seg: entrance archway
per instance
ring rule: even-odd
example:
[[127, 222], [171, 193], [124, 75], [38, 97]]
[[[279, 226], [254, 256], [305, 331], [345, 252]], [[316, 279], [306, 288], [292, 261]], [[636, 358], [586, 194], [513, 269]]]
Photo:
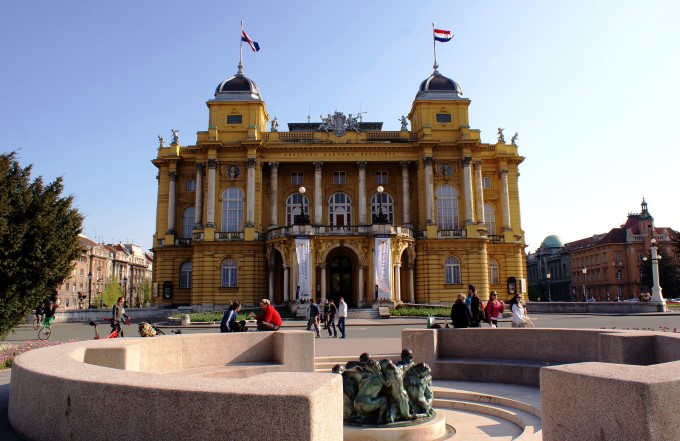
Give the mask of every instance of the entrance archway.
[[340, 297], [342, 296], [347, 304], [351, 306], [355, 306], [356, 302], [354, 291], [354, 285], [353, 272], [354, 266], [351, 259], [345, 255], [337, 255], [330, 260], [329, 266], [329, 281], [328, 285], [327, 298], [331, 299], [337, 305]]

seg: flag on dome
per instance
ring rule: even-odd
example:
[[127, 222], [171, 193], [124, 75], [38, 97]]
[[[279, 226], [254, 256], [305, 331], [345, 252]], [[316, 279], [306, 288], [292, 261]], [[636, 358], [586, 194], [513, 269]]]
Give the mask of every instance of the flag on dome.
[[248, 36], [244, 30], [241, 30], [241, 41], [244, 42], [248, 43], [248, 44], [254, 52], [260, 51], [260, 47], [258, 43], [254, 41]]
[[452, 31], [438, 29], [434, 29], [434, 38], [436, 41], [443, 42], [447, 42], [451, 40], [453, 36], [451, 32]]

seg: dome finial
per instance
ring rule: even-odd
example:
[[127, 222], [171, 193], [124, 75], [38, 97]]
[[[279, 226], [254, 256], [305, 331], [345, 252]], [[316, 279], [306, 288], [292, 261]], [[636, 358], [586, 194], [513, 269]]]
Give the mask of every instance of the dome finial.
[[239, 61], [237, 75], [243, 75], [243, 66], [242, 61]]

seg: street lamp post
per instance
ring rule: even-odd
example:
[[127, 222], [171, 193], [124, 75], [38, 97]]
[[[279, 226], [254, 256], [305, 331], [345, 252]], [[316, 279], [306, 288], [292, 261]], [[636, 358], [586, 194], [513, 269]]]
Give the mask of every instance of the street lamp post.
[[91, 303], [92, 283], [92, 273], [90, 272], [89, 271], [87, 275], [88, 283], [88, 309], [91, 309]]
[[546, 274], [548, 290], [548, 302], [551, 302], [551, 297], [550, 284], [551, 274], [552, 273], [548, 272]]
[[616, 273], [615, 276], [618, 281], [617, 290], [617, 301], [621, 301], [623, 296], [622, 281], [623, 276], [622, 271], [622, 262], [620, 261], [615, 260], [613, 263], [614, 268]]
[[587, 301], [586, 296], [586, 286], [585, 288], [586, 279], [587, 269], [584, 265], [581, 270], [582, 270], [583, 276], [583, 296], [584, 302]]
[[123, 281], [123, 298], [126, 298], [127, 292], [127, 282], [128, 280], [126, 276], [124, 276]]
[[389, 216], [383, 213], [382, 208], [382, 204], [384, 188], [383, 186], [378, 186], [377, 189], [378, 194], [379, 208], [378, 213], [373, 215], [372, 218], [373, 224], [389, 224]]
[[298, 190], [300, 194], [300, 213], [294, 216], [294, 224], [299, 225], [305, 225], [310, 223], [309, 215], [304, 213], [304, 195], [307, 189], [302, 185]]
[[651, 302], [664, 303], [664, 300], [662, 294], [662, 290], [659, 283], [659, 278], [658, 261], [662, 258], [657, 253], [656, 239], [652, 239], [650, 244], [651, 258], [651, 268], [653, 283], [652, 291]]

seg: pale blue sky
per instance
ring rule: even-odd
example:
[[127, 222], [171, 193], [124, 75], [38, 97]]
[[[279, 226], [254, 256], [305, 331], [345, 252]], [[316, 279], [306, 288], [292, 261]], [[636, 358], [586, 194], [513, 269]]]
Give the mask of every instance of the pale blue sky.
[[237, 72], [240, 22], [263, 50], [255, 54], [244, 48], [245, 73], [258, 83], [271, 117], [277, 116], [281, 124], [305, 121], [309, 111], [315, 121], [321, 113], [367, 111], [364, 121], [383, 121], [385, 130], [398, 130], [398, 117], [408, 112], [419, 85], [432, 71], [432, 22], [456, 35], [450, 43], [438, 44], [439, 71], [461, 84], [464, 96], [471, 99], [470, 126], [481, 130], [483, 142], [495, 142], [497, 126], [506, 128], [506, 138], [519, 131], [520, 154], [527, 158], [520, 168], [522, 222], [530, 252], [550, 233], [570, 241], [607, 231], [625, 221], [627, 213], [639, 211], [643, 195], [658, 225], [680, 229], [678, 196], [680, 72], [680, 2], [670, 1], [418, 1], [409, 6], [383, 1], [302, 2], [168, 1], [42, 1], [4, 2], [0, 16], [0, 153], [18, 149], [22, 165], [34, 164], [34, 174], [50, 180], [63, 174], [66, 188], [85, 217], [84, 233], [107, 242], [132, 241], [150, 249], [155, 225], [156, 170], [150, 162], [155, 157], [158, 132], [170, 140], [170, 128], [180, 129], [180, 143], [195, 144], [195, 132], [207, 129], [208, 114], [205, 102], [212, 98], [216, 84]]

